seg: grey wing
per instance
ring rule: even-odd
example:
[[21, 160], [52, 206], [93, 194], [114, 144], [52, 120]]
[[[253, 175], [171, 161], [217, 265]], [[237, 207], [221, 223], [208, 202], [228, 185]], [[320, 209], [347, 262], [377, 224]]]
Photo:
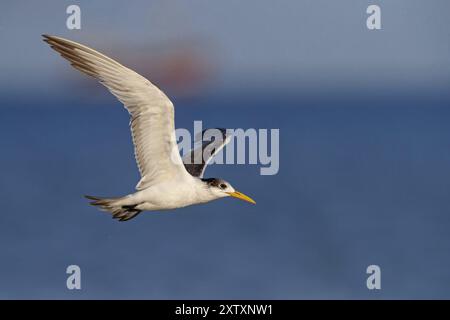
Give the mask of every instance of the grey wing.
[[196, 137], [197, 142], [202, 142], [199, 146], [194, 148], [182, 158], [186, 171], [190, 173], [192, 176], [202, 178], [207, 165], [218, 152], [230, 141], [231, 135], [223, 128], [215, 128], [203, 130], [200, 137]]

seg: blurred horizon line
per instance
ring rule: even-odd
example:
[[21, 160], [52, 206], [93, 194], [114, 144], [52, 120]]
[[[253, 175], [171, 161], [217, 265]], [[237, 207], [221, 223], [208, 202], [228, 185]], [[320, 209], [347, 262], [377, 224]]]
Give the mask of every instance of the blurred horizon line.
[[[442, 84], [427, 87], [411, 84], [403, 86], [394, 85], [388, 86], [377, 84], [367, 85], [360, 83], [353, 86], [345, 85], [325, 85], [318, 87], [314, 85], [306, 86], [284, 86], [280, 85], [270, 86], [262, 82], [251, 85], [244, 85], [241, 80], [233, 85], [207, 87], [197, 93], [188, 96], [180, 95], [168, 88], [160, 88], [175, 104], [182, 103], [200, 102], [206, 99], [226, 99], [244, 101], [257, 101], [261, 99], [272, 98], [281, 102], [294, 98], [298, 98], [300, 103], [296, 107], [306, 106], [301, 102], [320, 101], [353, 101], [366, 100], [370, 105], [370, 101], [387, 101], [391, 100], [412, 101], [431, 100], [450, 101], [450, 90]], [[104, 87], [93, 79], [87, 79], [86, 82], [91, 82], [92, 88], [77, 87], [71, 90], [67, 88], [66, 81], [59, 87], [36, 86], [25, 93], [17, 89], [9, 89], [0, 88], [0, 95], [3, 101], [0, 108], [8, 108], [29, 105], [31, 100], [37, 103], [32, 105], [40, 108], [48, 106], [53, 108], [56, 103], [66, 102], [68, 105], [81, 102], [85, 105], [93, 105], [104, 103], [109, 103], [117, 100]], [[233, 104], [230, 106], [241, 107], [246, 107], [247, 104], [243, 103], [238, 105]], [[276, 107], [291, 106], [285, 105], [281, 103]]]

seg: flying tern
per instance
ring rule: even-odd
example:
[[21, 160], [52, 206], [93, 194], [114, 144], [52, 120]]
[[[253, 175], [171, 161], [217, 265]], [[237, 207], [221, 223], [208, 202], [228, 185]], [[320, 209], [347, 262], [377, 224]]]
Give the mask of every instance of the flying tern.
[[[63, 57], [68, 60], [73, 67], [86, 74], [95, 78], [109, 90], [124, 106], [131, 116], [130, 125], [135, 155], [141, 178], [136, 187], [137, 191], [122, 197], [106, 198], [87, 196], [93, 206], [99, 206], [101, 210], [110, 212], [114, 218], [120, 221], [126, 221], [135, 217], [143, 211], [168, 210], [199, 204], [226, 197], [234, 197], [255, 204], [255, 201], [246, 195], [235, 190], [230, 183], [222, 179], [214, 178], [203, 179], [205, 168], [213, 156], [222, 149], [229, 140], [225, 129], [217, 129], [223, 138], [203, 143], [200, 147], [201, 157], [200, 161], [192, 161], [197, 148], [181, 158], [176, 141], [174, 121], [174, 105], [164, 93], [144, 77], [103, 54], [82, 44], [56, 36], [43, 35], [44, 40]], [[212, 151], [203, 159], [203, 151], [209, 147]]]

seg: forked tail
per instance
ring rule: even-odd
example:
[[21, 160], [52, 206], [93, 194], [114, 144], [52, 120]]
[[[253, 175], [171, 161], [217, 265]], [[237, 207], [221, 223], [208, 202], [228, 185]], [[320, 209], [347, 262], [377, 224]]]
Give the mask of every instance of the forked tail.
[[90, 202], [91, 205], [100, 207], [100, 210], [110, 212], [114, 219], [118, 219], [120, 221], [126, 221], [131, 219], [137, 216], [143, 210], [136, 209], [136, 205], [122, 205], [120, 204], [124, 198], [121, 197], [117, 198], [103, 198], [86, 195], [84, 196], [88, 199], [93, 201]]

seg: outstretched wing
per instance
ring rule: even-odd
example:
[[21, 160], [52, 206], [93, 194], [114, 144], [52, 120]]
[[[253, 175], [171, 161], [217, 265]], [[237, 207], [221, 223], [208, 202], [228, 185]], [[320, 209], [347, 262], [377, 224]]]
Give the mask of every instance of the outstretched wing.
[[182, 162], [176, 142], [174, 123], [174, 108], [172, 103], [165, 94], [148, 80], [139, 74], [108, 57], [84, 45], [59, 37], [43, 35], [45, 41], [63, 57], [69, 61], [74, 68], [99, 80], [115, 96], [123, 103], [131, 117], [130, 123], [137, 164], [142, 178], [136, 187], [139, 191], [161, 180], [170, 179], [179, 174], [187, 174]]
[[[195, 138], [200, 141], [201, 145], [193, 149], [187, 154], [183, 158], [183, 162], [186, 169], [192, 176], [202, 178], [207, 165], [211, 160], [229, 141], [231, 137], [224, 128], [216, 128], [210, 129], [203, 130], [200, 137]], [[205, 139], [207, 141], [202, 141]]]

